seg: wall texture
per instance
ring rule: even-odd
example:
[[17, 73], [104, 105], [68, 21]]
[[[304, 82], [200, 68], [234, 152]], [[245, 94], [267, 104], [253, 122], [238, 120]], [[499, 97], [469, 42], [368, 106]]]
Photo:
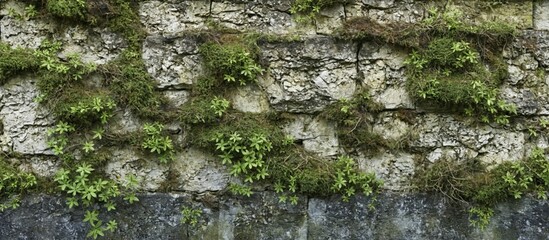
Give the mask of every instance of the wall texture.
[[[337, 197], [317, 198], [301, 196], [298, 205], [282, 204], [272, 192], [257, 188], [251, 198], [226, 195], [226, 188], [233, 178], [215, 155], [194, 147], [183, 147], [169, 164], [162, 164], [143, 155], [139, 149], [117, 146], [106, 147], [111, 154], [104, 168], [105, 175], [117, 181], [131, 172], [140, 178], [141, 201], [136, 205], [120, 205], [111, 218], [119, 219], [119, 229], [109, 237], [129, 239], [482, 239], [539, 239], [549, 237], [549, 230], [544, 221], [549, 213], [548, 202], [527, 198], [498, 205], [492, 221], [484, 231], [468, 225], [467, 212], [454, 206], [441, 197], [408, 192], [419, 161], [434, 163], [442, 159], [460, 160], [474, 158], [490, 166], [526, 158], [534, 147], [549, 148], [549, 140], [546, 134], [530, 135], [527, 130], [531, 123], [549, 114], [549, 1], [513, 1], [487, 9], [478, 9], [476, 1], [450, 1], [473, 21], [493, 20], [516, 23], [521, 31], [502, 53], [510, 75], [500, 87], [502, 99], [516, 105], [518, 114], [509, 125], [481, 124], [470, 119], [417, 106], [406, 90], [405, 59], [411, 50], [375, 40], [359, 42], [337, 38], [336, 34], [345, 21], [354, 17], [367, 16], [380, 23], [417, 23], [426, 17], [430, 1], [396, 0], [359, 0], [322, 10], [314, 24], [299, 24], [290, 13], [291, 1], [191, 1], [165, 0], [139, 2], [139, 17], [147, 33], [142, 48], [142, 58], [148, 72], [157, 82], [156, 90], [166, 96], [175, 108], [184, 105], [191, 96], [191, 88], [205, 71], [198, 48], [204, 41], [193, 33], [213, 28], [211, 22], [244, 32], [256, 32], [294, 39], [290, 41], [265, 41], [259, 43], [259, 58], [267, 70], [259, 79], [257, 85], [240, 88], [230, 95], [232, 107], [242, 112], [261, 113], [272, 111], [289, 113], [290, 122], [281, 127], [309, 152], [325, 157], [351, 154], [362, 170], [375, 172], [385, 183], [375, 210], [367, 210], [369, 199], [359, 196], [344, 204]], [[61, 162], [47, 145], [47, 129], [52, 127], [55, 120], [48, 110], [33, 100], [40, 94], [34, 78], [22, 73], [0, 86], [0, 148], [10, 155], [9, 162], [40, 177], [52, 177], [60, 168]], [[123, 37], [107, 28], [72, 25], [61, 27], [52, 19], [20, 20], [10, 14], [8, 9], [22, 9], [25, 5], [17, 1], [3, 1], [0, 13], [0, 40], [14, 47], [38, 48], [43, 39], [52, 38], [63, 42], [61, 55], [78, 52], [86, 63], [104, 64], [115, 59], [129, 45]], [[0, 239], [82, 239], [89, 227], [82, 222], [83, 211], [66, 209], [63, 197], [35, 193], [24, 198], [19, 208], [0, 213]], [[372, 155], [359, 152], [346, 152], [340, 145], [335, 124], [317, 114], [338, 99], [352, 98], [360, 88], [367, 88], [372, 99], [382, 105], [381, 113], [372, 116], [372, 130], [387, 140], [398, 140], [410, 134], [416, 136], [405, 150], [382, 149], [380, 153]], [[127, 109], [119, 108], [109, 129], [124, 134], [141, 129], [144, 122]], [[179, 223], [181, 206], [190, 206], [204, 210], [197, 227]], [[183, 145], [189, 136], [177, 121], [167, 126], [175, 145]], [[400, 115], [408, 112], [413, 121], [404, 121]], [[170, 181], [169, 193], [163, 188]]]

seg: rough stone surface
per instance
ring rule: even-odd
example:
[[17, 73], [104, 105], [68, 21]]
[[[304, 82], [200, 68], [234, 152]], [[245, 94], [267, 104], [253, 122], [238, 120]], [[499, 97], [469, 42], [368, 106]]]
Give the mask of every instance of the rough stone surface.
[[12, 151], [23, 154], [52, 154], [47, 144], [47, 130], [53, 123], [53, 118], [46, 110], [33, 100], [40, 94], [33, 79], [21, 79], [17, 78], [10, 81], [0, 88], [0, 117], [3, 127], [3, 135], [0, 139], [0, 143], [4, 152], [8, 152]]
[[24, 13], [24, 9], [26, 5], [22, 2], [14, 1], [8, 1], [0, 11], [0, 39], [5, 42], [13, 46], [30, 48], [34, 49], [38, 48], [42, 41], [46, 39], [48, 35], [54, 33], [54, 23], [49, 21], [44, 21], [32, 19], [19, 19], [14, 16], [10, 16], [9, 9], [11, 9], [20, 14]]
[[179, 175], [176, 180], [175, 190], [195, 192], [214, 191], [219, 191], [225, 189], [228, 183], [229, 177], [228, 170], [223, 167], [218, 159], [213, 156], [194, 149], [188, 149], [180, 155], [176, 156], [171, 169]]
[[549, 15], [546, 13], [549, 12], [549, 1], [545, 0], [541, 0], [543, 1], [535, 1], [534, 4], [534, 17], [533, 15], [534, 23], [534, 28], [537, 30], [549, 30]]
[[360, 169], [366, 172], [374, 172], [376, 176], [383, 180], [384, 182], [383, 188], [391, 190], [403, 190], [408, 189], [412, 186], [410, 181], [413, 176], [415, 169], [414, 155], [406, 153], [394, 153], [385, 152], [373, 157], [356, 157]]
[[77, 26], [79, 27], [72, 27], [68, 28], [58, 37], [60, 41], [64, 42], [63, 48], [60, 54], [61, 59], [71, 54], [79, 54], [83, 62], [98, 64], [104, 64], [116, 58], [126, 45], [124, 39], [120, 36], [111, 32], [107, 29], [98, 29], [100, 28], [87, 29]]
[[151, 191], [159, 189], [162, 183], [166, 180], [168, 173], [168, 166], [159, 163], [158, 159], [141, 157], [138, 152], [125, 149], [115, 149], [111, 151], [111, 159], [105, 168], [105, 173], [112, 179], [120, 183], [127, 184], [126, 177], [132, 174], [135, 175], [139, 182], [139, 188], [146, 191]]
[[323, 156], [333, 156], [339, 153], [339, 142], [333, 125], [319, 118], [313, 118], [307, 115], [299, 115], [283, 129], [285, 132], [296, 140], [301, 141], [305, 149]]
[[143, 54], [143, 59], [149, 73], [156, 79], [158, 88], [172, 88], [179, 89], [187, 87], [193, 83], [202, 73], [201, 59], [198, 53], [198, 47], [200, 43], [193, 37], [172, 37], [152, 36], [145, 39]]
[[141, 21], [148, 32], [152, 34], [173, 34], [190, 30], [203, 29], [205, 26], [210, 7], [208, 1], [144, 1], [140, 6], [139, 12]]
[[[545, 224], [549, 209], [546, 203], [529, 198], [502, 204], [496, 207], [494, 217], [485, 230], [480, 230], [469, 225], [467, 212], [449, 204], [445, 204], [439, 196], [416, 194], [396, 194], [388, 193], [378, 196], [374, 211], [368, 207], [372, 199], [361, 197], [352, 198], [347, 204], [336, 197], [324, 199], [313, 198], [309, 199], [300, 198], [297, 205], [279, 204], [274, 193], [253, 193], [252, 198], [235, 198], [194, 196], [183, 194], [139, 194], [139, 203], [131, 205], [119, 200], [117, 210], [109, 213], [101, 212], [100, 218], [118, 221], [118, 229], [113, 233], [106, 232], [106, 238], [143, 239], [279, 239], [453, 239], [545, 239], [549, 234], [549, 227]], [[66, 207], [64, 198], [56, 196], [32, 195], [23, 199], [21, 207], [0, 213], [0, 235], [6, 239], [84, 239], [90, 226], [82, 221], [85, 212], [80, 208], [70, 209]], [[180, 223], [181, 215], [180, 210], [183, 206], [202, 210], [196, 226]]]
[[331, 38], [316, 38], [302, 42], [282, 43], [267, 44], [262, 46], [263, 56], [262, 60], [269, 63], [269, 70], [260, 82], [269, 96], [269, 101], [275, 110], [299, 113], [310, 113], [319, 111], [335, 100], [351, 98], [355, 91], [356, 87], [357, 74], [355, 65], [356, 45], [348, 43], [340, 43]]
[[[169, 106], [160, 106], [167, 111], [176, 111], [194, 95], [193, 88], [204, 71], [198, 48], [211, 35], [228, 28], [245, 33], [259, 33], [258, 59], [265, 71], [255, 84], [223, 91], [222, 96], [231, 101], [231, 111], [268, 114], [273, 111], [291, 120], [280, 126], [310, 153], [329, 158], [347, 154], [352, 156], [364, 172], [372, 171], [385, 182], [384, 190], [405, 191], [412, 189], [411, 181], [420, 163], [428, 165], [442, 160], [459, 161], [476, 159], [491, 168], [505, 161], [517, 161], [528, 156], [534, 147], [549, 148], [549, 137], [539, 121], [549, 116], [549, 40], [548, 1], [508, 1], [504, 3], [468, 0], [444, 1], [388, 0], [358, 0], [322, 9], [312, 23], [298, 23], [297, 16], [290, 14], [292, 0], [216, 0], [208, 1], [148, 0], [139, 2], [139, 16], [147, 34], [142, 47], [142, 56], [147, 71], [156, 80], [157, 90], [170, 101]], [[500, 204], [491, 223], [485, 232], [469, 227], [466, 212], [446, 203], [438, 196], [386, 191], [378, 199], [376, 210], [369, 210], [370, 199], [360, 196], [345, 204], [336, 196], [324, 199], [300, 197], [297, 206], [278, 203], [277, 195], [268, 191], [272, 186], [255, 186], [258, 191], [250, 199], [231, 195], [227, 190], [228, 182], [240, 180], [231, 176], [216, 155], [188, 145], [191, 138], [177, 120], [164, 123], [177, 151], [174, 161], [162, 165], [155, 155], [145, 153], [139, 147], [102, 145], [101, 151], [110, 152], [109, 160], [99, 167], [109, 177], [121, 183], [127, 174], [136, 174], [140, 180], [140, 190], [154, 193], [141, 195], [141, 202], [132, 206], [121, 204], [110, 216], [119, 220], [119, 230], [106, 239], [143, 239], [545, 239], [549, 234], [545, 221], [548, 213], [547, 202], [527, 198]], [[430, 6], [460, 10], [473, 25], [489, 21], [517, 23], [521, 30], [513, 42], [505, 46], [503, 55], [510, 76], [503, 80], [499, 93], [504, 100], [517, 106], [517, 114], [507, 126], [479, 123], [474, 117], [467, 117], [414, 103], [406, 89], [407, 84], [405, 60], [411, 50], [376, 40], [352, 41], [338, 38], [336, 34], [345, 21], [355, 17], [367, 17], [380, 23], [417, 23], [426, 17]], [[46, 109], [33, 101], [39, 94], [34, 78], [22, 74], [0, 85], [0, 156], [22, 171], [29, 171], [41, 177], [51, 177], [64, 163], [48, 149], [46, 132], [55, 122]], [[22, 14], [28, 1], [3, 1], [0, 10], [0, 40], [14, 47], [37, 48], [44, 39], [49, 38], [63, 42], [63, 49], [58, 56], [65, 60], [70, 53], [78, 53], [86, 63], [104, 64], [114, 59], [127, 47], [124, 38], [108, 29], [78, 24], [57, 25], [59, 21], [43, 16], [32, 19], [18, 19], [9, 9]], [[21, 208], [0, 213], [0, 239], [84, 239], [89, 226], [82, 222], [84, 211], [76, 209], [69, 210], [60, 196], [32, 195], [24, 199]], [[318, 116], [325, 107], [341, 99], [349, 99], [366, 91], [381, 107], [380, 112], [367, 113], [369, 127], [391, 146], [375, 155], [340, 148], [336, 124]], [[121, 105], [106, 128], [108, 134], [135, 136], [150, 119], [139, 119]], [[191, 227], [180, 223], [182, 205], [203, 210], [198, 226]], [[108, 77], [97, 74], [83, 84], [89, 87], [108, 87]], [[537, 129], [537, 135], [529, 134], [529, 129]], [[170, 191], [166, 195], [153, 192]]]
[[246, 86], [240, 88], [236, 90], [235, 94], [231, 98], [232, 107], [237, 110], [242, 112], [255, 113], [262, 113], [270, 111], [270, 106], [267, 98], [261, 90], [254, 86]]

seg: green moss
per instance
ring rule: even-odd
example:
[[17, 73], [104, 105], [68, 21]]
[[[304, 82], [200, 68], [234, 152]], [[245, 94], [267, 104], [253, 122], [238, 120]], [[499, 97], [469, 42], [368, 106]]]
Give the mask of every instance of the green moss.
[[126, 39], [128, 41], [129, 49], [133, 51], [140, 51], [142, 43], [142, 41], [146, 35], [141, 23], [138, 13], [136, 4], [132, 6], [131, 1], [121, 0], [110, 0], [110, 3], [113, 9], [113, 13], [114, 17], [109, 19], [107, 24], [109, 28], [116, 32], [121, 33]]
[[21, 195], [26, 193], [34, 187], [37, 183], [37, 179], [33, 174], [20, 171], [4, 160], [3, 157], [0, 157], [0, 212], [4, 211], [5, 209], [18, 207]]
[[[412, 52], [406, 61], [408, 78], [407, 86], [411, 96], [421, 104], [437, 105], [445, 109], [454, 108], [468, 115], [480, 114], [483, 122], [494, 121], [501, 124], [508, 124], [510, 115], [517, 114], [514, 105], [508, 104], [499, 98], [498, 85], [507, 74], [505, 69], [501, 62], [490, 58], [481, 58], [479, 53], [467, 42], [444, 37], [432, 40], [426, 48]], [[484, 63], [490, 63], [490, 60], [494, 61], [493, 70], [485, 68]]]
[[440, 160], [432, 164], [426, 166], [416, 171], [414, 181], [419, 190], [436, 192], [440, 193], [452, 200], [466, 204], [466, 206], [476, 206], [478, 209], [471, 212], [479, 214], [477, 210], [482, 209], [490, 208], [501, 202], [511, 199], [518, 199], [527, 194], [533, 194], [541, 199], [547, 199], [547, 193], [549, 190], [549, 163], [542, 149], [534, 149], [530, 156], [520, 161], [510, 162], [505, 162], [488, 171], [478, 162], [474, 160], [467, 160], [462, 162], [458, 162], [447, 160]]
[[301, 22], [309, 22], [314, 21], [317, 16], [320, 12], [320, 11], [338, 4], [342, 4], [350, 2], [345, 0], [295, 0], [292, 4], [290, 11], [293, 14], [297, 14], [298, 16], [297, 20]]
[[419, 23], [400, 23], [394, 22], [382, 24], [368, 17], [355, 17], [345, 21], [342, 28], [338, 32], [338, 36], [344, 39], [353, 40], [376, 40], [413, 48], [421, 48], [436, 38], [449, 38], [466, 40], [472, 43], [476, 48], [483, 49], [482, 54], [488, 53], [492, 49], [503, 46], [511, 41], [516, 32], [516, 26], [500, 21], [484, 21], [476, 25], [467, 24], [462, 12], [455, 8], [448, 8], [442, 11], [437, 8], [426, 9], [429, 15]]
[[[190, 124], [212, 124], [220, 120], [220, 118], [227, 109], [230, 103], [225, 99], [211, 96], [204, 95], [199, 97], [195, 98], [183, 105], [180, 111], [180, 119], [183, 123]], [[217, 106], [219, 101], [225, 102], [226, 106]]]
[[78, 88], [74, 88], [68, 89], [60, 97], [54, 107], [53, 110], [59, 120], [68, 122], [80, 126], [80, 127], [91, 126], [97, 123], [101, 123], [105, 124], [112, 115], [114, 111], [115, 105], [114, 100], [110, 97], [109, 93], [99, 90], [93, 90]]
[[107, 77], [107, 86], [111, 91], [118, 105], [128, 107], [138, 115], [138, 116], [152, 118], [156, 117], [163, 118], [161, 106], [166, 101], [159, 93], [155, 91], [155, 82], [148, 73], [142, 60], [139, 53], [130, 50], [126, 50], [115, 60], [101, 67], [100, 71], [104, 73]]
[[66, 18], [70, 18], [82, 20], [85, 20], [87, 16], [87, 10], [88, 4], [86, 0], [47, 0], [46, 4], [46, 8], [48, 12], [57, 17]]
[[0, 85], [5, 83], [10, 78], [18, 74], [25, 72], [29, 72], [38, 69], [39, 65], [39, 61], [33, 56], [33, 51], [29, 49], [19, 48], [12, 49], [8, 44], [0, 43]]
[[226, 40], [223, 44], [211, 42], [202, 45], [199, 50], [204, 60], [204, 64], [211, 77], [209, 80], [213, 80], [217, 81], [200, 85], [207, 86], [216, 86], [234, 84], [244, 85], [255, 82], [257, 75], [261, 74], [263, 70], [256, 61], [257, 57], [257, 49], [250, 43], [247, 44], [242, 42], [240, 38]]

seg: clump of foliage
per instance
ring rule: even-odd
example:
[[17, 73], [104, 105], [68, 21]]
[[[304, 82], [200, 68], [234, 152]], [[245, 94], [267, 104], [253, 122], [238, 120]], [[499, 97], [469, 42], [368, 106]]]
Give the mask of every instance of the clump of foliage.
[[359, 149], [368, 153], [377, 153], [381, 148], [389, 146], [389, 142], [379, 135], [373, 132], [372, 131], [371, 115], [380, 111], [382, 107], [377, 103], [373, 101], [367, 92], [363, 92], [350, 99], [341, 99], [327, 107], [321, 114], [320, 116], [337, 124], [338, 137], [341, 144], [348, 150]]
[[408, 88], [410, 92], [417, 100], [434, 102], [443, 106], [451, 106], [465, 108], [465, 113], [469, 115], [476, 114], [481, 114], [483, 123], [493, 120], [500, 124], [508, 124], [510, 114], [516, 114], [515, 106], [507, 103], [499, 98], [498, 86], [504, 76], [497, 74], [497, 69], [495, 75], [481, 63], [480, 54], [467, 42], [444, 37], [432, 40], [427, 48], [411, 54], [406, 61], [409, 80]]
[[163, 134], [164, 125], [157, 122], [153, 123], [148, 123], [143, 126], [145, 137], [142, 143], [142, 148], [158, 155], [161, 163], [166, 163], [173, 160], [174, 154], [174, 149], [172, 141], [170, 137]]
[[295, 0], [292, 4], [290, 11], [291, 14], [298, 14], [297, 21], [300, 22], [310, 22], [314, 20], [320, 12], [322, 10], [334, 6], [338, 4], [343, 4], [349, 2], [345, 0]]
[[56, 109], [57, 104], [61, 104], [65, 101], [73, 97], [74, 96], [67, 96], [64, 94], [72, 90], [81, 83], [81, 81], [96, 70], [96, 66], [92, 64], [87, 64], [82, 62], [77, 54], [68, 55], [66, 60], [60, 59], [57, 55], [61, 48], [61, 43], [44, 40], [39, 49], [34, 52], [34, 56], [39, 60], [40, 68], [38, 73], [39, 79], [38, 84], [41, 94], [38, 100]]
[[75, 128], [67, 123], [62, 121], [59, 121], [54, 128], [48, 129], [48, 145], [53, 151], [55, 155], [60, 156], [64, 154], [66, 148], [69, 141], [69, 134], [75, 131]]
[[11, 77], [22, 72], [31, 71], [38, 69], [40, 63], [33, 57], [32, 52], [22, 48], [18, 48], [12, 49], [9, 45], [4, 43], [0, 43], [0, 54], [2, 57], [0, 60], [0, 84], [4, 84]]
[[[103, 125], [107, 124], [108, 120], [112, 117], [116, 105], [114, 101], [110, 96], [103, 94], [93, 94], [90, 96], [86, 96], [90, 93], [86, 93], [75, 99], [69, 99], [65, 102], [57, 105], [56, 114], [58, 119], [73, 123], [77, 123], [81, 126], [90, 126], [96, 123], [100, 123]], [[77, 94], [70, 94], [73, 96]]]
[[8, 15], [21, 21], [27, 21], [36, 17], [38, 13], [37, 9], [36, 9], [35, 5], [29, 4], [31, 5], [27, 5], [23, 10], [23, 12], [19, 12], [16, 10], [12, 8], [9, 8], [8, 11]]
[[[279, 198], [280, 202], [285, 202], [289, 199], [292, 204], [296, 204], [297, 198], [294, 194], [298, 193], [321, 196], [333, 194], [341, 194], [343, 201], [349, 201], [350, 198], [360, 191], [366, 196], [370, 196], [379, 191], [383, 183], [372, 173], [365, 173], [358, 170], [355, 161], [351, 158], [347, 156], [340, 156], [335, 162], [308, 158], [303, 159], [306, 164], [296, 164], [289, 161], [273, 162], [271, 166], [274, 168], [273, 172], [277, 172], [274, 179], [275, 183], [274, 187], [276, 192], [282, 194]], [[274, 164], [280, 164], [276, 167]]]
[[106, 65], [101, 67], [101, 72], [105, 74], [107, 78], [107, 84], [114, 97], [119, 105], [128, 107], [134, 111], [138, 116], [147, 117], [161, 116], [160, 107], [165, 101], [158, 92], [155, 91], [155, 83], [151, 76], [147, 72], [139, 53], [134, 51], [126, 50], [115, 60]]
[[202, 210], [189, 207], [183, 207], [181, 211], [182, 216], [181, 221], [182, 224], [189, 224], [194, 227], [198, 222], [202, 214]]
[[230, 102], [224, 98], [215, 96], [214, 98], [208, 97], [201, 97], [193, 99], [190, 103], [185, 104], [181, 109], [180, 120], [185, 123], [190, 124], [208, 124], [213, 123], [223, 116], [230, 106]]
[[308, 153], [294, 144], [294, 139], [283, 133], [281, 129], [269, 123], [269, 119], [260, 115], [231, 113], [221, 118], [213, 125], [195, 125], [193, 131], [200, 132], [200, 136], [194, 139], [194, 143], [218, 154], [223, 164], [229, 166], [231, 175], [243, 179], [243, 184], [232, 183], [229, 188], [234, 194], [248, 196], [252, 194], [250, 185], [257, 182], [269, 183], [274, 184], [275, 191], [280, 192], [280, 202], [289, 202], [296, 205], [298, 200], [297, 194], [319, 195], [324, 196], [335, 193], [343, 195], [343, 199], [347, 200], [358, 191], [361, 190], [368, 195], [378, 190], [381, 184], [373, 174], [360, 173], [353, 160], [347, 157], [340, 157], [337, 162]]
[[83, 20], [86, 18], [87, 12], [87, 0], [48, 0], [46, 4], [46, 8], [49, 12], [55, 16], [65, 18], [71, 18]]
[[116, 210], [115, 198], [121, 195], [125, 195], [124, 199], [131, 204], [140, 200], [134, 195], [138, 182], [134, 175], [127, 175], [127, 185], [121, 188], [114, 181], [92, 176], [94, 170], [89, 164], [83, 163], [78, 165], [74, 171], [66, 169], [62, 169], [57, 172], [54, 181], [58, 183], [59, 189], [65, 193], [68, 197], [66, 203], [70, 209], [81, 205], [91, 210], [87, 210], [83, 221], [89, 223], [91, 227], [86, 237], [91, 237], [95, 239], [99, 236], [104, 236], [104, 231], [109, 231], [113, 232], [117, 226], [116, 220], [110, 220], [105, 226], [99, 218], [99, 211], [95, 208], [101, 204], [108, 211]]
[[[400, 23], [396, 22], [386, 23], [381, 23], [369, 17], [357, 17], [351, 18], [345, 22], [343, 26], [338, 32], [340, 37], [345, 39], [356, 40], [372, 39], [413, 48], [422, 48], [433, 39], [439, 37], [453, 37], [456, 39], [467, 39], [474, 43], [478, 48], [486, 47], [493, 48], [498, 46], [502, 46], [511, 41], [516, 32], [516, 27], [506, 23], [490, 21], [484, 21], [478, 24], [473, 24], [466, 22], [461, 11], [455, 8], [449, 7], [442, 11], [435, 7], [427, 9], [428, 16], [419, 23]], [[490, 49], [483, 48], [483, 54]]]
[[201, 84], [205, 87], [208, 88], [218, 87], [223, 84], [232, 84], [237, 83], [240, 85], [244, 85], [255, 82], [257, 76], [264, 71], [256, 61], [257, 57], [257, 50], [255, 44], [248, 40], [239, 38], [232, 39], [228, 36], [224, 42], [209, 42], [202, 45], [199, 50], [204, 60], [204, 64], [210, 75], [209, 78], [205, 78], [204, 80], [209, 80], [210, 84]]
[[531, 193], [541, 199], [547, 199], [547, 193], [549, 190], [549, 163], [542, 149], [537, 148], [532, 151], [530, 156], [524, 160], [512, 162], [505, 162], [488, 171], [484, 170], [479, 164], [474, 161], [467, 161], [463, 163], [459, 163], [442, 160], [438, 161], [427, 168], [416, 173], [416, 183], [420, 189], [437, 192], [441, 193], [451, 199], [473, 206], [470, 210], [472, 224], [483, 228], [489, 222], [489, 218], [494, 212], [490, 209], [496, 204], [511, 198], [518, 199], [526, 194]]
[[4, 160], [5, 159], [0, 158], [0, 213], [9, 208], [14, 209], [18, 207], [20, 202], [20, 197], [34, 187], [37, 183], [37, 179], [33, 174], [25, 172], [20, 171], [16, 169]]
[[111, 13], [115, 16], [108, 19], [107, 25], [110, 29], [114, 31], [122, 34], [126, 39], [128, 41], [129, 49], [133, 51], [140, 51], [141, 47], [142, 40], [145, 38], [146, 34], [142, 26], [138, 13], [137, 9], [136, 2], [129, 1], [125, 0], [110, 0], [109, 2], [112, 9]]
[[400, 23], [381, 24], [367, 17], [355, 18], [346, 22], [339, 35], [346, 39], [355, 39], [359, 40], [372, 38], [412, 48], [414, 49], [405, 62], [406, 66], [408, 79], [407, 84], [408, 91], [419, 104], [462, 112], [467, 115], [480, 114], [482, 122], [490, 122], [494, 121], [500, 124], [507, 124], [511, 115], [516, 114], [515, 106], [504, 101], [499, 96], [499, 91], [498, 87], [507, 76], [507, 68], [501, 56], [502, 48], [505, 44], [511, 41], [515, 33], [515, 27], [499, 22], [485, 22], [474, 25], [466, 22], [460, 11], [450, 6], [443, 11], [434, 8], [428, 9], [429, 15], [421, 22], [416, 24]]

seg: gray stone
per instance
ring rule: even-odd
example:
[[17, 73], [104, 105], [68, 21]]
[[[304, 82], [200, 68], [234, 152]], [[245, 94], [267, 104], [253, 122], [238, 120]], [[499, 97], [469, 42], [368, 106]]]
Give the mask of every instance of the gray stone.
[[[375, 202], [370, 198], [361, 195], [351, 198], [349, 202], [342, 202], [338, 196], [323, 199], [315, 198], [300, 198], [297, 206], [277, 203], [277, 195], [268, 193], [254, 193], [251, 198], [232, 197], [208, 198], [183, 194], [139, 194], [139, 203], [131, 205], [119, 200], [116, 211], [109, 212], [101, 211], [99, 218], [118, 221], [118, 228], [114, 233], [106, 232], [106, 238], [149, 239], [300, 239], [463, 239], [545, 239], [549, 234], [549, 227], [545, 224], [549, 209], [546, 202], [525, 197], [520, 200], [507, 202], [497, 205], [490, 223], [485, 229], [481, 230], [470, 225], [467, 212], [454, 204], [446, 203], [441, 196], [431, 194], [389, 193], [380, 194]], [[89, 229], [89, 224], [83, 222], [85, 212], [82, 208], [68, 209], [62, 196], [32, 195], [24, 198], [20, 207], [14, 210], [10, 209], [0, 213], [0, 235], [7, 239], [84, 239]], [[182, 216], [180, 210], [184, 207], [199, 209], [202, 213], [196, 226], [180, 223]], [[369, 208], [372, 203], [375, 209]]]
[[207, 26], [206, 21], [210, 11], [210, 6], [209, 2], [203, 1], [144, 1], [140, 3], [139, 12], [140, 19], [149, 34], [175, 34], [185, 31], [203, 29]]
[[178, 108], [182, 106], [188, 101], [190, 97], [190, 93], [187, 91], [183, 90], [180, 90], [176, 91], [165, 91], [163, 92], [165, 97], [167, 98], [172, 105], [173, 107]]
[[0, 117], [3, 127], [3, 136], [0, 143], [3, 151], [8, 152], [12, 151], [23, 154], [41, 154], [52, 155], [53, 153], [49, 148], [47, 144], [48, 137], [47, 132], [48, 128], [53, 125], [53, 117], [44, 107], [35, 102], [35, 98], [39, 96], [39, 92], [35, 84], [34, 80], [26, 78], [15, 78], [0, 88]]
[[549, 30], [549, 15], [547, 14], [549, 11], [549, 1], [545, 0], [542, 0], [538, 1], [534, 1], [534, 13], [533, 17], [534, 29], [539, 30]]
[[40, 46], [41, 42], [54, 32], [54, 23], [48, 20], [26, 19], [18, 19], [14, 16], [10, 16], [9, 9], [11, 9], [20, 14], [24, 14], [24, 9], [27, 5], [23, 2], [19, 1], [9, 1], [2, 4], [2, 8], [0, 11], [0, 37], [1, 41], [9, 44], [14, 47], [20, 47], [36, 49]]
[[161, 89], [172, 88], [178, 89], [187, 88], [195, 82], [199, 76], [203, 75], [202, 70], [201, 58], [198, 53], [199, 43], [195, 37], [171, 37], [151, 36], [146, 38], [143, 49], [143, 60], [148, 72], [158, 83], [157, 87]]
[[478, 152], [482, 155], [478, 158], [485, 164], [494, 166], [503, 162], [504, 161], [517, 161], [522, 159], [526, 156], [525, 153], [525, 134], [521, 132], [510, 132], [498, 131], [494, 134], [494, 138], [491, 143], [485, 146]]
[[158, 190], [166, 179], [168, 174], [168, 167], [157, 160], [159, 159], [146, 159], [137, 152], [126, 149], [113, 149], [110, 155], [112, 160], [107, 163], [105, 169], [105, 173], [112, 179], [119, 183], [123, 184], [127, 183], [126, 177], [130, 175], [135, 175], [139, 182], [139, 190], [152, 191]]
[[319, 118], [313, 118], [307, 115], [298, 115], [294, 120], [284, 127], [284, 131], [295, 139], [302, 142], [305, 150], [324, 156], [336, 156], [339, 152], [339, 144], [334, 125], [327, 122]]
[[182, 154], [177, 154], [172, 165], [172, 171], [176, 172], [179, 175], [176, 180], [177, 184], [175, 190], [195, 192], [214, 191], [219, 191], [225, 189], [229, 180], [229, 170], [222, 166], [219, 159], [211, 155], [198, 150], [190, 148], [192, 149], [186, 149]]
[[108, 130], [113, 133], [123, 135], [131, 133], [136, 132], [142, 129], [142, 125], [143, 125], [142, 121], [133, 114], [130, 109], [126, 108], [116, 110], [114, 115], [111, 121], [108, 126]]
[[61, 35], [56, 37], [63, 43], [63, 48], [59, 55], [62, 59], [71, 54], [78, 54], [83, 62], [98, 64], [104, 64], [115, 59], [126, 46], [125, 40], [119, 35], [112, 32], [107, 29], [94, 28], [90, 29], [85, 29], [79, 26], [67, 28]]
[[244, 197], [226, 198], [221, 203], [221, 214], [226, 215], [225, 220], [230, 222], [232, 226], [231, 233], [226, 235], [224, 239], [289, 239], [303, 240], [308, 239], [307, 210], [307, 198], [300, 197], [296, 206], [286, 203], [279, 203], [277, 195], [268, 191], [264, 193], [254, 193], [250, 198]]
[[415, 166], [414, 155], [407, 153], [396, 153], [384, 152], [375, 156], [371, 157], [358, 156], [356, 158], [360, 169], [365, 172], [374, 172], [379, 179], [383, 180], [384, 183], [382, 187], [389, 190], [405, 190], [411, 188], [411, 178], [413, 177], [415, 170]]
[[268, 94], [270, 103], [275, 110], [299, 113], [310, 113], [319, 111], [335, 100], [351, 98], [355, 92], [357, 75], [355, 64], [356, 45], [348, 43], [337, 42], [330, 38], [315, 38], [304, 42], [278, 43], [269, 43], [261, 47], [263, 51], [263, 60], [269, 63], [269, 71], [260, 79], [260, 83]]
[[270, 106], [267, 98], [263, 92], [256, 86], [246, 86], [242, 87], [239, 87], [231, 97], [231, 103], [233, 108], [237, 110], [242, 112], [257, 113], [264, 113], [270, 111]]

